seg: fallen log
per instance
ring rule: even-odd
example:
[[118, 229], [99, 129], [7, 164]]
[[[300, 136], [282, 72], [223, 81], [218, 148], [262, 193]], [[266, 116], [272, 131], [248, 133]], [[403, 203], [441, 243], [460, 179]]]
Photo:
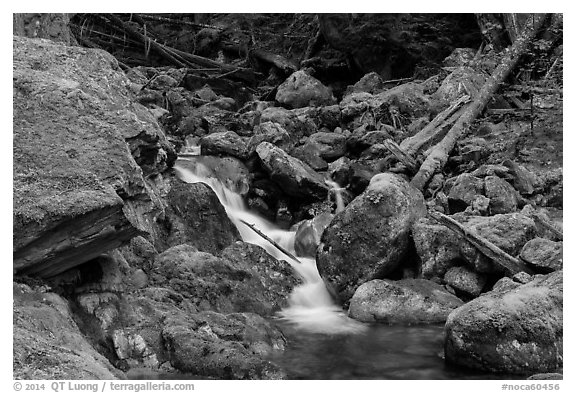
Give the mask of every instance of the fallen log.
[[401, 149], [393, 140], [388, 139], [383, 142], [384, 147], [390, 151], [390, 153], [394, 155], [411, 173], [415, 173], [418, 169], [418, 164], [416, 160], [411, 156]]
[[433, 143], [434, 139], [439, 138], [439, 135], [443, 129], [455, 122], [457, 117], [453, 116], [461, 107], [469, 102], [471, 98], [467, 95], [464, 95], [457, 100], [449, 107], [440, 113], [428, 124], [420, 131], [413, 136], [405, 139], [401, 142], [400, 147], [402, 149], [409, 155], [416, 156], [420, 150], [424, 149]]
[[504, 270], [508, 275], [512, 276], [517, 273], [524, 272], [531, 274], [535, 274], [522, 261], [508, 254], [497, 246], [465, 227], [457, 221], [450, 217], [438, 212], [429, 211], [429, 215], [434, 219], [447, 227], [459, 235], [463, 237], [484, 255], [492, 260], [496, 264]]
[[257, 234], [266, 240], [270, 243], [276, 248], [286, 255], [291, 259], [300, 264], [301, 262], [291, 253], [283, 247], [281, 246], [258, 229], [256, 228], [254, 224], [251, 224], [241, 219], [240, 220], [241, 222], [246, 225], [251, 229]]
[[518, 62], [521, 56], [527, 51], [529, 43], [535, 38], [547, 15], [544, 16], [538, 15], [533, 22], [527, 23], [523, 33], [506, 52], [503, 59], [492, 75], [486, 82], [473, 101], [466, 109], [448, 132], [442, 141], [435, 146], [425, 160], [411, 182], [413, 186], [422, 191], [435, 172], [441, 170], [447, 162], [450, 153], [453, 149], [457, 141], [469, 128], [472, 123], [483, 110], [493, 95], [511, 72]]

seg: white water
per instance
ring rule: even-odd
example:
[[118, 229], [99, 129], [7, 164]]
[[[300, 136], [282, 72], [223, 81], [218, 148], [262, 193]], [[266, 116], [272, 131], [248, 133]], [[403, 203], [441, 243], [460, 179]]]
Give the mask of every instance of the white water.
[[345, 206], [344, 207], [344, 202], [342, 194], [343, 189], [337, 182], [330, 180], [325, 180], [325, 183], [333, 190], [335, 195], [336, 209], [336, 213], [338, 213], [344, 210]]
[[[253, 225], [294, 255], [294, 244], [295, 232], [280, 229], [272, 223], [248, 210], [240, 194], [227, 187], [213, 175], [211, 170], [201, 163], [185, 158], [179, 158], [175, 166], [179, 178], [188, 183], [202, 182], [210, 186], [214, 191], [225, 208], [229, 217], [238, 229], [243, 240], [261, 246], [271, 255], [290, 264], [303, 280], [303, 284], [295, 288], [289, 297], [289, 307], [279, 312], [279, 317], [290, 322], [300, 329], [310, 332], [334, 334], [359, 332], [364, 330], [364, 325], [347, 317], [343, 312], [341, 308], [336, 305], [328, 292], [317, 270], [315, 260], [310, 258], [297, 258], [303, 263], [297, 264], [240, 221], [243, 220]], [[337, 205], [342, 204], [340, 193], [336, 191]]]

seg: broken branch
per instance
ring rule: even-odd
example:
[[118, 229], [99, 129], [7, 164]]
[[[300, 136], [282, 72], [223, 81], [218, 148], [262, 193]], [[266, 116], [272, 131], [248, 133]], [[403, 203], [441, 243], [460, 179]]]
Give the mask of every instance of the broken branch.
[[251, 229], [257, 234], [266, 240], [270, 243], [276, 248], [296, 262], [300, 264], [301, 262], [291, 253], [276, 242], [270, 238], [258, 229], [256, 228], [254, 224], [251, 224], [247, 222], [242, 219], [240, 219], [241, 222], [246, 225]]

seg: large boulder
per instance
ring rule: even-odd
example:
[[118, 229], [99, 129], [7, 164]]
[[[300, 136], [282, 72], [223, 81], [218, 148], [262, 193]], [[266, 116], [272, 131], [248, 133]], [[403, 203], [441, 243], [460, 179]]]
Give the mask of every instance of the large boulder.
[[445, 357], [449, 363], [489, 372], [527, 375], [544, 372], [554, 372], [563, 366], [563, 287], [562, 270], [545, 276], [538, 277], [528, 283], [509, 290], [493, 291], [471, 301], [450, 314], [445, 327]]
[[167, 198], [168, 205], [164, 225], [166, 233], [162, 243], [164, 249], [173, 246], [185, 243], [193, 245], [203, 252], [218, 253], [237, 240], [240, 240], [240, 234], [228, 216], [218, 197], [211, 187], [204, 183], [187, 183], [175, 177], [172, 182]]
[[169, 355], [171, 364], [180, 371], [197, 375], [221, 379], [282, 379], [287, 377], [275, 364], [262, 359], [274, 351], [283, 350], [286, 343], [282, 333], [257, 314], [239, 313], [225, 315], [213, 312], [203, 312], [198, 314], [194, 314], [184, 319], [169, 317], [162, 330], [162, 337]]
[[[423, 277], [429, 278], [434, 277], [441, 277], [452, 267], [465, 263], [479, 273], [499, 274], [503, 272], [489, 259], [482, 254], [474, 247], [466, 242], [463, 242], [444, 226], [440, 225], [429, 219], [422, 219], [414, 225], [413, 232], [417, 253], [420, 258]], [[536, 232], [536, 226], [533, 220], [524, 214], [518, 213], [498, 214], [494, 216], [470, 216], [459, 213], [451, 216], [470, 231], [474, 232], [497, 246], [509, 254], [514, 256], [518, 255], [524, 244], [534, 237]]]
[[285, 192], [291, 196], [299, 198], [307, 198], [324, 199], [328, 192], [328, 188], [324, 181], [323, 177], [303, 162], [289, 155], [281, 149], [268, 142], [263, 142], [257, 147], [256, 151], [264, 167], [269, 174], [271, 179]]
[[415, 220], [426, 214], [423, 196], [419, 191], [410, 186], [408, 182], [396, 175], [384, 173], [373, 177], [364, 193], [353, 200], [344, 211], [336, 215], [323, 234], [317, 256], [318, 269], [322, 277], [334, 286], [344, 302], [349, 299], [359, 285], [372, 279], [383, 278], [398, 266], [408, 251], [410, 238], [410, 229]]
[[13, 133], [13, 169], [14, 271], [45, 276], [52, 276], [91, 259], [145, 232], [152, 232], [152, 224], [162, 211], [162, 206], [152, 194], [143, 176], [154, 176], [172, 165], [175, 156], [158, 124], [148, 109], [132, 101], [131, 83], [120, 69], [114, 57], [105, 51], [65, 46], [47, 40], [13, 37]]
[[556, 242], [543, 238], [537, 237], [527, 242], [522, 249], [519, 256], [523, 260], [537, 272], [548, 273], [563, 269], [563, 258], [562, 254], [563, 250], [563, 242]]
[[284, 264], [271, 257], [261, 248], [251, 245], [237, 244], [226, 250], [221, 258], [197, 250], [191, 245], [183, 244], [169, 249], [158, 255], [154, 264], [153, 284], [170, 288], [189, 300], [198, 311], [212, 310], [225, 313], [234, 312], [252, 312], [260, 315], [271, 316], [287, 304], [288, 294], [298, 282]]
[[322, 106], [335, 104], [336, 100], [330, 89], [322, 84], [319, 80], [311, 76], [304, 71], [300, 70], [295, 72], [289, 77], [278, 87], [276, 95], [276, 101], [291, 108], [300, 108], [310, 106]]
[[444, 322], [452, 311], [463, 304], [462, 300], [451, 294], [438, 284], [424, 279], [405, 279], [400, 281], [384, 280], [373, 280], [360, 285], [350, 300], [349, 317], [365, 322], [376, 322], [392, 324], [413, 324], [436, 323]]
[[107, 380], [123, 378], [123, 374], [113, 367], [111, 363], [104, 356], [97, 352], [80, 330], [72, 316], [68, 302], [57, 294], [41, 288], [32, 289], [28, 285], [13, 283], [13, 375], [15, 379], [33, 380], [48, 379], [52, 380], [101, 379]]

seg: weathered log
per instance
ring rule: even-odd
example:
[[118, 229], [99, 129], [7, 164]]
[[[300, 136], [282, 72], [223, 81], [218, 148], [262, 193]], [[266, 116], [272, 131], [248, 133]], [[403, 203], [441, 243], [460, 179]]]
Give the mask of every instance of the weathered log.
[[428, 124], [420, 131], [413, 136], [405, 139], [401, 142], [400, 147], [402, 149], [409, 155], [416, 156], [421, 149], [424, 149], [430, 145], [436, 138], [440, 138], [441, 131], [448, 126], [456, 121], [457, 116], [453, 116], [462, 106], [470, 101], [470, 97], [468, 95], [464, 95], [457, 100], [449, 107], [440, 113]]
[[443, 140], [434, 147], [410, 183], [418, 189], [422, 190], [436, 171], [441, 170], [447, 162], [449, 154], [453, 149], [458, 139], [467, 131], [471, 124], [483, 110], [493, 95], [504, 81], [516, 65], [521, 56], [525, 53], [528, 48], [529, 43], [533, 40], [544, 22], [546, 15], [536, 17], [533, 24], [531, 21], [527, 24], [523, 33], [506, 52], [503, 59], [492, 75], [486, 82], [472, 103], [466, 109], [446, 135]]
[[291, 259], [300, 264], [301, 262], [291, 253], [283, 247], [256, 228], [254, 224], [251, 224], [241, 219], [240, 220], [241, 222], [246, 225], [251, 229], [257, 234], [266, 240], [270, 243], [276, 248], [286, 255]]
[[429, 211], [429, 215], [434, 219], [447, 227], [464, 238], [469, 242], [484, 255], [492, 260], [496, 264], [502, 268], [505, 272], [511, 276], [519, 272], [525, 272], [530, 274], [534, 274], [522, 261], [508, 254], [497, 246], [482, 237], [471, 231], [454, 219], [439, 212]]
[[394, 141], [388, 139], [383, 142], [384, 147], [386, 147], [390, 152], [392, 154], [412, 173], [415, 173], [418, 169], [418, 164], [414, 158], [402, 150]]

